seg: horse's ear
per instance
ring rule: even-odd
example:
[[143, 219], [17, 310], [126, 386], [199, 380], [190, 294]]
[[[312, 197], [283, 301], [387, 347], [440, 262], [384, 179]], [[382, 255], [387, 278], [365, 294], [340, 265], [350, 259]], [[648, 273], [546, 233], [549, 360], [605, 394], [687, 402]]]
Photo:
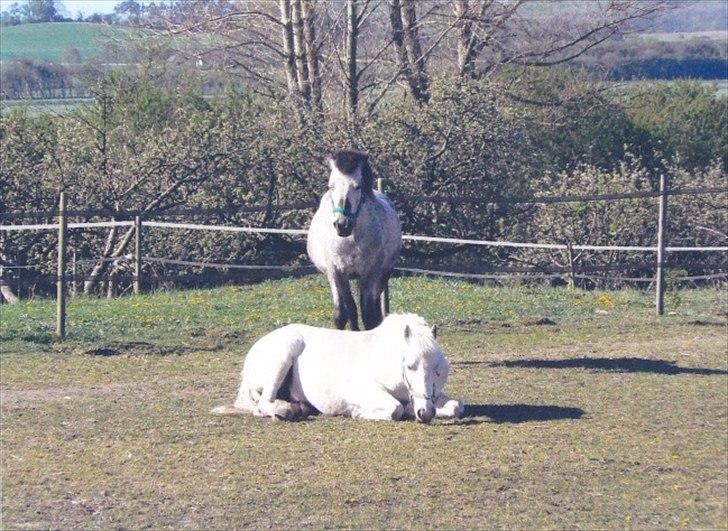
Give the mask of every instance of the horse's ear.
[[434, 339], [435, 338], [436, 340], [437, 336], [437, 331], [438, 333], [437, 325], [433, 325], [431, 331]]
[[406, 325], [404, 332], [404, 336], [406, 341], [409, 342], [409, 341], [411, 337], [411, 329], [409, 325]]

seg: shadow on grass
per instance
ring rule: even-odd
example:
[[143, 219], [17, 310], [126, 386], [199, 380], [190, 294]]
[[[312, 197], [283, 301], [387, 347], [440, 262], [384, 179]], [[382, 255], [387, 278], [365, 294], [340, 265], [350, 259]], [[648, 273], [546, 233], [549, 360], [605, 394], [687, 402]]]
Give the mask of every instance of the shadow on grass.
[[720, 321], [704, 320], [698, 319], [696, 320], [690, 321], [686, 324], [697, 326], [711, 326], [723, 328], [727, 326], [728, 322], [726, 321]]
[[579, 419], [586, 413], [580, 408], [546, 405], [510, 404], [471, 404], [465, 406], [464, 415], [460, 422], [466, 424], [487, 421], [498, 423], [518, 423], [534, 421], [545, 421], [571, 419]]
[[492, 367], [511, 367], [558, 369], [568, 369], [573, 368], [597, 371], [620, 372], [642, 372], [671, 375], [684, 374], [709, 375], [726, 375], [728, 371], [722, 369], [704, 368], [682, 367], [671, 361], [631, 357], [609, 358], [583, 358], [553, 359], [555, 360], [543, 359], [506, 360], [501, 362], [486, 362], [485, 364]]

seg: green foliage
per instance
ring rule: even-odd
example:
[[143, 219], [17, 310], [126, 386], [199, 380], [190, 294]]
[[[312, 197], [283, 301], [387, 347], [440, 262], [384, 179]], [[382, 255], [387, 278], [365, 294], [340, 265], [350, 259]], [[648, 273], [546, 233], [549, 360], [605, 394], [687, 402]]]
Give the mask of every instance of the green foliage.
[[667, 156], [675, 156], [689, 168], [699, 168], [707, 166], [717, 157], [724, 157], [728, 150], [728, 97], [718, 97], [711, 88], [693, 81], [681, 81], [671, 84], [649, 85], [641, 85], [629, 93], [625, 107], [634, 126], [644, 131], [651, 136], [653, 144]]
[[458, 197], [490, 197], [496, 201], [530, 192], [530, 181], [544, 165], [544, 155], [535, 146], [534, 138], [527, 122], [512, 115], [511, 110], [491, 86], [475, 83], [453, 88], [446, 82], [434, 86], [429, 104], [423, 108], [409, 102], [388, 105], [366, 126], [361, 136], [361, 144], [374, 155], [375, 166], [387, 180], [388, 189], [395, 198], [402, 197], [398, 204], [405, 231], [454, 236], [476, 233], [487, 239], [502, 236], [502, 220], [509, 210], [495, 205], [451, 204], [435, 204], [424, 201], [407, 201], [406, 196], [430, 195]]
[[[225, 210], [199, 219], [209, 223], [299, 228], [308, 225], [312, 211], [235, 212], [231, 207], [316, 202], [324, 190], [327, 171], [322, 156], [331, 148], [356, 147], [370, 151], [375, 172], [386, 179], [387, 191], [397, 204], [406, 233], [526, 241], [653, 245], [655, 217], [654, 200], [541, 206], [511, 205], [507, 199], [532, 194], [566, 195], [654, 190], [660, 172], [670, 176], [672, 187], [721, 186], [726, 182], [719, 150], [724, 149], [725, 120], [718, 111], [726, 104], [692, 83], [640, 92], [625, 104], [619, 95], [612, 100], [585, 79], [551, 71], [545, 76], [530, 71], [528, 83], [517, 95], [506, 92], [507, 78], [461, 85], [439, 79], [433, 86], [430, 104], [419, 107], [408, 100], [390, 101], [358, 128], [332, 120], [315, 127], [301, 120], [286, 102], [273, 102], [241, 89], [226, 91], [213, 98], [204, 98], [193, 83], [185, 90], [170, 91], [157, 87], [146, 73], [135, 76], [113, 70], [94, 86], [94, 101], [64, 117], [33, 117], [19, 109], [0, 118], [2, 209], [54, 211], [59, 190], [68, 192], [71, 208], [103, 208], [111, 210], [145, 210], [150, 219], [178, 206]], [[145, 234], [145, 253], [150, 256], [237, 263], [306, 263], [305, 248], [299, 239], [156, 230]], [[722, 195], [712, 198], [676, 198], [670, 202], [670, 242], [721, 244], [727, 223]], [[406, 259], [438, 266], [476, 270], [486, 264], [508, 264], [518, 260], [542, 266], [564, 257], [509, 249], [464, 248], [442, 245], [407, 245]], [[47, 263], [53, 248], [50, 237], [15, 233], [5, 238], [4, 253], [11, 264]], [[80, 259], [90, 259], [123, 245], [126, 232], [78, 231], [71, 244]], [[411, 198], [428, 195], [447, 197], [489, 197], [494, 203], [433, 203]], [[607, 264], [625, 258], [618, 254], [582, 255], [579, 260]], [[32, 271], [14, 271], [13, 279], [33, 280]], [[199, 272], [193, 268], [173, 268], [174, 272]], [[699, 258], [680, 255], [688, 263]], [[685, 123], [671, 127], [680, 116]], [[154, 273], [171, 272], [159, 267]]]
[[[580, 202], [539, 206], [535, 211], [529, 230], [530, 237], [542, 241], [595, 245], [620, 245], [655, 246], [657, 230], [657, 199], [646, 198], [607, 202], [602, 201]], [[627, 159], [614, 170], [601, 169], [592, 165], [583, 165], [571, 171], [545, 175], [540, 182], [540, 188], [548, 191], [548, 195], [587, 195], [652, 191], [658, 188], [654, 175], [642, 160], [628, 154]], [[713, 196], [673, 196], [668, 199], [668, 238], [670, 246], [724, 245], [725, 241], [721, 235], [728, 233], [728, 211], [725, 207], [728, 194], [717, 194]], [[674, 161], [662, 160], [662, 169], [668, 177], [668, 189], [679, 189], [715, 187], [725, 186], [726, 176], [719, 161], [699, 171], [691, 171]], [[582, 251], [575, 254], [576, 266], [606, 266], [625, 263], [640, 264], [647, 262], [647, 267], [636, 266], [630, 273], [626, 270], [612, 276], [628, 277], [653, 272], [652, 255], [647, 260], [644, 254], [621, 251], [605, 252]], [[522, 250], [519, 254], [521, 260], [540, 265], [567, 264], [566, 252], [547, 253], [543, 251]], [[669, 257], [672, 265], [708, 264], [719, 262], [700, 253], [691, 254], [682, 253]]]

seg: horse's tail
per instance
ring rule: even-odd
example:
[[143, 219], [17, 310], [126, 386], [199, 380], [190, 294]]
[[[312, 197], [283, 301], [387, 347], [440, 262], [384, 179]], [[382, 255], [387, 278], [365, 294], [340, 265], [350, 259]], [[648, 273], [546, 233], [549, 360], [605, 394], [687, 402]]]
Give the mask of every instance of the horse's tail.
[[236, 407], [232, 404], [224, 404], [226, 405], [217, 406], [211, 410], [211, 414], [216, 415], [241, 415], [246, 413], [247, 411], [244, 409]]
[[216, 407], [211, 410], [211, 413], [215, 415], [236, 415], [251, 414], [260, 397], [260, 393], [255, 393], [247, 384], [247, 383], [243, 377], [241, 383], [235, 402], [232, 404], [227, 404]]

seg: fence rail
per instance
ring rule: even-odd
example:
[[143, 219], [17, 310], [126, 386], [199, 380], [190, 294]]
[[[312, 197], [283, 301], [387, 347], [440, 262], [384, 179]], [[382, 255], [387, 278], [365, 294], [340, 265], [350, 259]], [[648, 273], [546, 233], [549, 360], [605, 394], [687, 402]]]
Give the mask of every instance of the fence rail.
[[[581, 195], [516, 197], [495, 199], [491, 196], [476, 196], [470, 197], [437, 195], [391, 196], [397, 202], [423, 202], [453, 204], [512, 205], [517, 204], [549, 204], [581, 202], [625, 200], [652, 198], [659, 198], [662, 193], [658, 191]], [[318, 207], [319, 201], [307, 201], [294, 203], [257, 205], [244, 205], [222, 208], [172, 208], [150, 212], [137, 209], [126, 210], [100, 209], [70, 209], [65, 212], [67, 217], [87, 217], [100, 216], [132, 219], [137, 216], [181, 216], [250, 213], [273, 211], [290, 211], [311, 209]], [[728, 193], [728, 187], [706, 187], [666, 190], [665, 196], [708, 195], [720, 193]], [[0, 219], [48, 218], [58, 216], [58, 211], [38, 211], [26, 212], [18, 211], [0, 213]]]
[[[308, 235], [306, 229], [284, 229], [280, 228], [169, 222], [143, 218], [147, 216], [167, 216], [227, 213], [247, 213], [277, 210], [299, 210], [314, 207], [319, 203], [305, 202], [282, 205], [260, 205], [221, 209], [170, 209], [162, 212], [128, 211], [114, 211], [106, 209], [66, 210], [66, 196], [61, 192], [58, 212], [26, 212], [0, 213], [0, 219], [36, 218], [58, 216], [58, 223], [0, 225], [0, 232], [58, 230], [58, 262], [56, 276], [40, 275], [57, 282], [57, 333], [62, 339], [65, 335], [65, 306], [66, 281], [90, 280], [94, 278], [76, 274], [76, 264], [91, 262], [131, 262], [135, 270], [132, 277], [134, 294], [142, 291], [142, 262], [237, 271], [274, 271], [293, 272], [314, 271], [312, 266], [262, 265], [232, 264], [142, 256], [142, 228], [212, 231], [257, 234], [278, 234], [298, 237]], [[728, 187], [698, 188], [669, 190], [664, 174], [660, 180], [660, 191], [601, 194], [574, 196], [551, 196], [498, 199], [481, 197], [411, 196], [403, 199], [454, 204], [474, 203], [491, 204], [515, 204], [522, 203], [545, 204], [576, 202], [626, 200], [645, 198], [659, 198], [657, 246], [600, 245], [497, 241], [406, 234], [401, 238], [405, 241], [497, 247], [526, 248], [568, 251], [569, 267], [493, 267], [479, 273], [434, 270], [427, 268], [402, 266], [394, 269], [402, 273], [430, 275], [458, 278], [503, 280], [521, 278], [525, 279], [567, 277], [572, 287], [576, 278], [601, 278], [588, 273], [655, 268], [655, 278], [639, 277], [619, 277], [618, 280], [656, 283], [656, 308], [659, 316], [664, 312], [665, 277], [664, 270], [669, 264], [664, 257], [665, 253], [692, 252], [728, 252], [728, 246], [666, 246], [667, 200], [668, 196], [713, 194], [728, 192]], [[90, 260], [72, 261], [74, 273], [66, 276], [66, 231], [70, 229], [121, 227], [134, 227], [134, 253]], [[586, 269], [575, 266], [572, 254], [573, 250], [643, 252], [656, 254], [656, 260], [652, 262], [598, 266]], [[67, 218], [73, 216], [110, 216], [116, 218], [132, 218], [128, 220], [96, 221], [68, 223]], [[728, 277], [728, 271], [684, 277], [678, 280], [703, 280]], [[6, 285], [2, 279], [2, 269], [33, 269], [36, 265], [0, 265], [0, 286]], [[205, 273], [170, 277], [177, 279], [211, 278], [222, 274]], [[388, 311], [388, 291], [383, 298], [382, 305]], [[148, 279], [165, 279], [165, 275], [146, 275]], [[382, 181], [378, 180], [378, 186], [382, 191]], [[717, 267], [726, 267], [725, 262]]]
[[[163, 222], [151, 220], [143, 222], [144, 227], [150, 227], [174, 229], [262, 234], [277, 234], [297, 236], [304, 236], [308, 234], [307, 229], [284, 229], [261, 227], [249, 227], [220, 225]], [[401, 238], [406, 241], [417, 241], [431, 243], [461, 244], [492, 247], [532, 248], [554, 250], [565, 250], [569, 249], [569, 244], [517, 242], [440, 237], [404, 234]], [[574, 250], [650, 252], [655, 253], [658, 248], [654, 246], [587, 245], [574, 244], [570, 246]], [[672, 252], [728, 252], [728, 246], [697, 246], [691, 247], [683, 246], [681, 247], [665, 247], [665, 251]], [[132, 226], [135, 222], [127, 221], [68, 223], [67, 229], [123, 226]], [[0, 232], [7, 231], [40, 230], [55, 230], [59, 229], [59, 224], [45, 224], [41, 225], [0, 225]], [[100, 259], [90, 260], [99, 261]]]

